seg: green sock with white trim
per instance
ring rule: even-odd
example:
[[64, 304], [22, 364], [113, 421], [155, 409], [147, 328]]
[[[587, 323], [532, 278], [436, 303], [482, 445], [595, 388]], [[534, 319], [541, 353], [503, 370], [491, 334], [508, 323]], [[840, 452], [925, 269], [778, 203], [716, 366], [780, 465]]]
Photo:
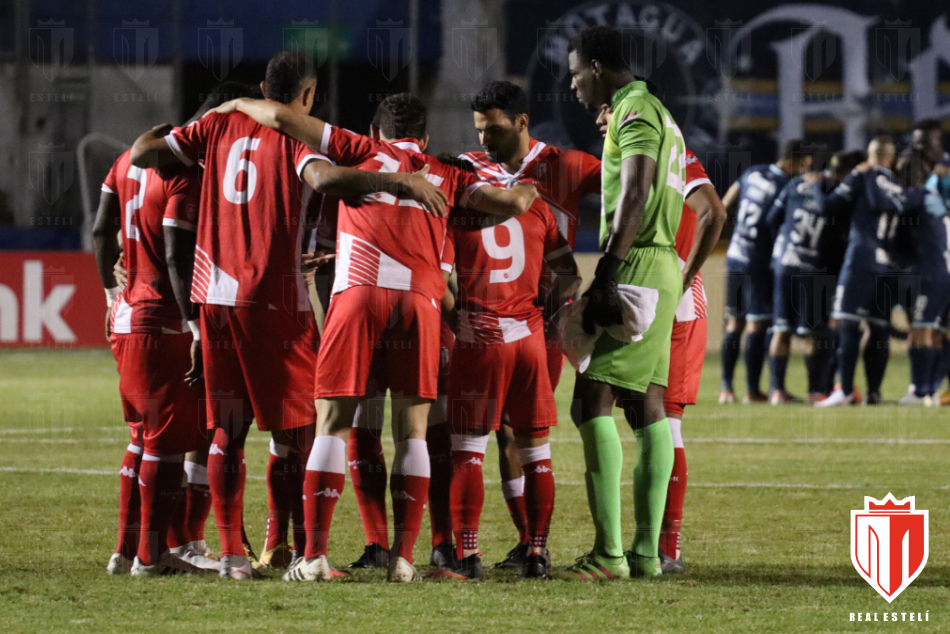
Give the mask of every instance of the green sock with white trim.
[[642, 429], [634, 430], [637, 441], [638, 462], [634, 470], [634, 496], [636, 531], [632, 549], [634, 553], [644, 557], [654, 558], [658, 557], [658, 545], [666, 501], [668, 485], [674, 462], [674, 451], [669, 419], [665, 418]]
[[623, 556], [621, 521], [621, 480], [623, 461], [623, 453], [620, 439], [613, 416], [603, 416], [591, 419], [583, 423], [579, 428], [583, 442], [586, 470], [585, 475], [590, 509], [596, 532], [595, 551], [598, 555], [617, 558]]

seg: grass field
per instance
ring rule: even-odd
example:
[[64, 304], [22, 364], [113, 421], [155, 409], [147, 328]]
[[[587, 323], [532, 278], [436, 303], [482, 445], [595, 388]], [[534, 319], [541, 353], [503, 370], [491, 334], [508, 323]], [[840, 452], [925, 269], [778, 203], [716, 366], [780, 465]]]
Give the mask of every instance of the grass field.
[[[805, 407], [717, 406], [719, 359], [708, 358], [700, 404], [688, 410], [684, 422], [690, 483], [683, 526], [686, 574], [653, 582], [630, 581], [592, 585], [550, 580], [527, 582], [514, 575], [489, 572], [481, 583], [429, 582], [405, 586], [386, 585], [382, 572], [331, 584], [285, 584], [274, 578], [242, 583], [210, 578], [133, 579], [108, 577], [104, 568], [115, 543], [117, 470], [128, 436], [121, 415], [114, 362], [107, 352], [58, 352], [0, 353], [0, 632], [341, 632], [869, 632], [950, 631], [950, 486], [948, 409], [855, 408], [826, 411]], [[863, 496], [883, 497], [889, 491], [899, 498], [915, 494], [918, 508], [930, 510], [930, 557], [924, 573], [890, 606], [853, 570], [849, 554], [849, 510], [863, 507]], [[568, 369], [559, 389], [561, 424], [553, 433], [553, 459], [559, 488], [550, 544], [557, 565], [567, 565], [592, 545], [593, 533], [583, 487], [583, 457], [577, 433], [567, 415], [573, 372]], [[487, 562], [499, 560], [513, 544], [513, 533], [498, 486], [495, 454], [490, 447], [486, 464], [487, 490], [482, 546]], [[253, 544], [260, 546], [266, 518], [264, 482], [268, 438], [252, 431], [247, 455], [249, 475], [245, 517]], [[330, 543], [331, 561], [342, 565], [358, 557], [363, 545], [354, 495], [349, 484], [338, 507]], [[619, 417], [626, 461], [625, 537], [632, 540], [632, 471], [636, 454], [633, 435]], [[927, 612], [929, 623], [850, 622], [850, 612]], [[892, 360], [884, 395], [892, 400], [903, 394], [908, 376], [905, 358]], [[790, 388], [802, 394], [804, 380], [801, 359], [792, 359]], [[416, 549], [416, 561], [428, 562], [428, 524]], [[208, 539], [216, 548], [216, 532], [209, 526]]]

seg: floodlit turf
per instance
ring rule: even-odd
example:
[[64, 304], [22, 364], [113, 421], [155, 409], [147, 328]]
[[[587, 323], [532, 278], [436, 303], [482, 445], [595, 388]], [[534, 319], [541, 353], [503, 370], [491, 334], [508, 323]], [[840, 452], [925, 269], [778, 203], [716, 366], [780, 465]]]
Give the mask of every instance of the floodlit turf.
[[[654, 582], [630, 581], [591, 585], [550, 580], [525, 582], [515, 575], [489, 571], [484, 582], [428, 582], [405, 586], [387, 586], [382, 573], [363, 574], [350, 581], [325, 584], [286, 584], [273, 577], [246, 583], [207, 578], [130, 579], [108, 577], [104, 568], [115, 544], [117, 470], [128, 436], [121, 416], [114, 362], [106, 352], [0, 353], [0, 632], [337, 632], [840, 632], [929, 632], [950, 630], [950, 568], [948, 564], [950, 409], [853, 408], [824, 411], [805, 406], [717, 406], [719, 358], [708, 359], [700, 405], [688, 409], [684, 423], [690, 482], [683, 526], [687, 573]], [[856, 574], [849, 557], [849, 510], [863, 507], [863, 496], [883, 497], [889, 491], [899, 498], [915, 494], [918, 508], [930, 510], [930, 553], [928, 566], [910, 588], [890, 606]], [[558, 490], [550, 544], [557, 566], [566, 566], [592, 545], [593, 533], [584, 492], [581, 444], [567, 414], [573, 371], [567, 370], [559, 390], [561, 423], [553, 434], [553, 457]], [[496, 452], [491, 447], [486, 462], [487, 492], [481, 544], [487, 563], [501, 559], [514, 542], [497, 477]], [[266, 517], [263, 475], [267, 457], [266, 436], [252, 431], [247, 454], [249, 475], [245, 516], [253, 544], [261, 546]], [[331, 561], [341, 565], [356, 559], [364, 543], [350, 484], [338, 506], [330, 541]], [[625, 537], [632, 540], [632, 476], [636, 444], [621, 416], [618, 420], [625, 443]], [[907, 360], [895, 357], [889, 370], [884, 396], [896, 400], [907, 386]], [[884, 623], [882, 613], [929, 611], [929, 623]], [[792, 391], [803, 392], [802, 360], [793, 359], [789, 373]], [[428, 524], [416, 548], [417, 562], [429, 561]], [[851, 623], [851, 612], [879, 613], [877, 623]], [[215, 548], [218, 540], [212, 524], [207, 537]]]

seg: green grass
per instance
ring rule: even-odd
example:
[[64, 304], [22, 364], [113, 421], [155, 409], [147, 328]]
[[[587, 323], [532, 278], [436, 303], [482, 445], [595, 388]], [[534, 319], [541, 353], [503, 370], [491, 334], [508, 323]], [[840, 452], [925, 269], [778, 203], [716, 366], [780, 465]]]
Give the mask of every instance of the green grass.
[[[117, 470], [128, 436], [121, 416], [114, 362], [106, 352], [46, 352], [0, 353], [0, 580], [1, 632], [358, 632], [889, 632], [950, 630], [947, 455], [950, 433], [945, 409], [901, 409], [891, 406], [824, 411], [807, 407], [717, 406], [718, 358], [708, 359], [700, 404], [687, 410], [684, 423], [690, 482], [683, 528], [687, 573], [659, 581], [586, 585], [559, 581], [523, 581], [516, 576], [489, 572], [483, 582], [387, 586], [381, 573], [332, 584], [285, 584], [274, 578], [244, 584], [211, 578], [134, 579], [108, 577], [104, 568], [115, 543]], [[849, 510], [862, 507], [864, 495], [879, 497], [890, 491], [896, 496], [916, 495], [918, 508], [930, 509], [930, 558], [922, 575], [890, 606], [856, 574], [849, 557]], [[559, 487], [550, 544], [557, 565], [567, 565], [592, 545], [593, 534], [583, 486], [583, 458], [577, 434], [567, 415], [573, 372], [567, 371], [559, 391], [561, 423], [553, 432], [553, 456]], [[499, 489], [494, 448], [486, 460], [487, 496], [481, 544], [488, 562], [500, 559], [513, 544], [513, 533]], [[265, 521], [264, 469], [267, 457], [266, 436], [252, 431], [248, 452], [249, 481], [245, 517], [253, 544], [261, 545]], [[348, 486], [337, 509], [330, 560], [342, 565], [358, 557], [363, 545], [354, 495]], [[632, 540], [632, 474], [636, 447], [628, 427], [618, 418], [625, 444], [625, 537]], [[930, 610], [929, 623], [851, 623], [850, 612], [922, 612]], [[906, 359], [893, 359], [884, 395], [895, 400], [906, 387]], [[802, 361], [793, 358], [789, 381], [794, 392], [803, 393]], [[417, 547], [417, 561], [428, 562], [427, 524]], [[207, 534], [216, 546], [214, 527]]]

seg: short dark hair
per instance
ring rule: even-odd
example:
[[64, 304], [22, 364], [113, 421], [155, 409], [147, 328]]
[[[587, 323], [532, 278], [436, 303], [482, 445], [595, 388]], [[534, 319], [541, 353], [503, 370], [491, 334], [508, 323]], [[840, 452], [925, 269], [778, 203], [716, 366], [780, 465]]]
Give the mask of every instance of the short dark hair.
[[316, 67], [312, 59], [301, 51], [281, 51], [269, 60], [265, 73], [266, 97], [284, 104], [289, 104], [299, 97], [305, 82], [316, 78]]
[[607, 26], [600, 25], [585, 29], [571, 39], [568, 48], [568, 52], [576, 52], [579, 57], [588, 62], [596, 60], [605, 67], [611, 70], [628, 70], [629, 66], [623, 56], [623, 39], [621, 33], [617, 30]]
[[814, 152], [812, 147], [806, 144], [805, 140], [799, 139], [794, 139], [785, 143], [780, 156], [780, 160], [800, 160], [805, 157], [809, 156], [813, 156]]
[[420, 140], [426, 135], [427, 117], [427, 110], [424, 104], [418, 98], [407, 92], [388, 95], [379, 105], [372, 121], [372, 125], [380, 130], [385, 137], [390, 139], [411, 138]]
[[941, 122], [935, 118], [925, 118], [914, 123], [913, 130], [919, 130], [927, 132], [937, 130], [941, 130]]
[[261, 98], [262, 94], [259, 87], [236, 81], [227, 81], [218, 85], [212, 90], [193, 116], [191, 120], [196, 120], [200, 118], [208, 111], [219, 106], [228, 101], [241, 98]]
[[836, 161], [835, 177], [842, 178], [848, 174], [858, 165], [867, 159], [866, 151], [860, 150], [854, 150], [850, 151], [842, 150], [834, 153], [833, 157]]
[[510, 81], [494, 81], [485, 86], [475, 97], [471, 103], [472, 110], [484, 114], [493, 109], [498, 109], [503, 111], [507, 117], [513, 121], [522, 114], [526, 114], [528, 110], [528, 99], [524, 90]]
[[917, 187], [923, 185], [930, 173], [930, 165], [922, 151], [918, 150], [912, 150], [904, 156], [901, 164], [897, 170], [896, 179], [899, 184], [904, 187]]

